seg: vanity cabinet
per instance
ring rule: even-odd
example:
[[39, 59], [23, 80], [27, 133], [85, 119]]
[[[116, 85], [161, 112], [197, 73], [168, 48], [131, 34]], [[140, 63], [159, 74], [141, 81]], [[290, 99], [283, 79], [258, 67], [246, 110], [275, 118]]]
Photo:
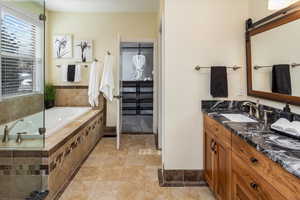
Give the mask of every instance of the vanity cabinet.
[[218, 200], [300, 200], [300, 179], [289, 173], [278, 164], [274, 162], [236, 135], [232, 133], [221, 124], [208, 116], [209, 115], [204, 115], [204, 169], [204, 176], [210, 188], [214, 193]]
[[214, 191], [217, 199], [231, 200], [230, 195], [231, 163], [231, 151], [229, 141], [227, 138], [219, 134], [227, 132], [215, 122], [208, 118], [206, 120], [204, 136], [205, 146], [204, 144], [205, 170], [204, 175], [207, 182], [210, 188]]

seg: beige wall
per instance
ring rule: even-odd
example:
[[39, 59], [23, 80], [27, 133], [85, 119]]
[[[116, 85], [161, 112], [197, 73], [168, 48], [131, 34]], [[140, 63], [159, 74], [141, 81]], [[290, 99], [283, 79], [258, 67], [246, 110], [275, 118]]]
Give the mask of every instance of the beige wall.
[[259, 20], [271, 14], [276, 11], [272, 11], [268, 10], [268, 0], [248, 0], [249, 2], [249, 18], [252, 18], [254, 22]]
[[[201, 106], [201, 100], [212, 99], [209, 92], [210, 77], [209, 70], [204, 70], [201, 72], [196, 72], [193, 68], [197, 65], [205, 66], [220, 65], [238, 65], [245, 66], [245, 54], [244, 36], [245, 28], [244, 23], [248, 16], [248, 2], [239, 0], [188, 0], [184, 1], [180, 0], [165, 0], [165, 70], [163, 78], [164, 80], [164, 103], [163, 117], [165, 121], [163, 132], [163, 161], [166, 169], [203, 169], [203, 134]], [[229, 94], [230, 98], [239, 99], [241, 95], [245, 96], [245, 81], [244, 77], [245, 67], [244, 69], [234, 72], [230, 71], [228, 76], [229, 82]]]
[[[106, 50], [110, 50], [115, 58], [117, 53], [117, 43], [118, 33], [122, 38], [141, 39], [155, 39], [157, 36], [157, 13], [71, 13], [49, 12], [48, 15], [48, 25], [47, 29], [48, 37], [48, 52], [47, 54], [48, 60], [47, 64], [48, 82], [58, 85], [70, 85], [70, 83], [63, 83], [61, 80], [60, 69], [55, 66], [59, 64], [70, 64], [74, 63], [74, 59], [61, 59], [63, 60], [53, 59], [52, 50], [52, 39], [55, 34], [72, 34], [74, 39], [88, 39], [93, 40], [94, 50], [94, 57], [101, 61], [103, 60]], [[108, 108], [108, 116], [107, 126], [116, 126], [116, 107], [115, 103], [109, 103]], [[73, 85], [87, 85], [88, 83], [89, 68], [82, 68], [83, 74], [83, 79], [80, 83], [72, 84]], [[116, 61], [115, 59], [114, 70], [116, 73]]]

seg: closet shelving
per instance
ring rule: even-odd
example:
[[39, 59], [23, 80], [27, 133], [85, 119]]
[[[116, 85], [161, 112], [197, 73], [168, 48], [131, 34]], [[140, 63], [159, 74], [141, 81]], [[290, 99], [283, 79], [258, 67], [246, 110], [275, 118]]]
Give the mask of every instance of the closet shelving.
[[123, 87], [122, 96], [123, 96], [122, 101], [122, 105], [123, 115], [153, 115], [153, 81], [122, 81], [122, 89]]

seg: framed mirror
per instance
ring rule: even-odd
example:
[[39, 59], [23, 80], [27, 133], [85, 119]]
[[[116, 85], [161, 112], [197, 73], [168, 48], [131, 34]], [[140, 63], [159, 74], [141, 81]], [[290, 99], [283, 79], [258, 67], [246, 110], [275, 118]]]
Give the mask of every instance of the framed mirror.
[[247, 77], [248, 95], [251, 96], [288, 103], [296, 105], [300, 105], [300, 2], [297, 2], [284, 9], [280, 10], [265, 18], [253, 23], [250, 18], [246, 23], [246, 46], [247, 68]]

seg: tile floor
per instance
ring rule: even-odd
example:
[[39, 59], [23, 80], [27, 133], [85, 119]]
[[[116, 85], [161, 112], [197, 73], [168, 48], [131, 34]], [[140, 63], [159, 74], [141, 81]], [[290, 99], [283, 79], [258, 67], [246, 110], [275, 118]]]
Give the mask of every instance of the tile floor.
[[157, 175], [158, 168], [161, 168], [161, 159], [160, 152], [155, 150], [155, 143], [153, 135], [123, 135], [121, 141], [122, 141], [121, 150], [117, 151], [115, 147], [115, 138], [103, 138], [91, 154], [61, 197], [60, 200], [214, 200], [211, 191], [206, 187], [195, 187], [173, 188], [159, 187]]
[[123, 117], [122, 115], [122, 130], [123, 132], [136, 133], [149, 133], [153, 132], [153, 116], [134, 115], [132, 116], [128, 115], [124, 115]]

